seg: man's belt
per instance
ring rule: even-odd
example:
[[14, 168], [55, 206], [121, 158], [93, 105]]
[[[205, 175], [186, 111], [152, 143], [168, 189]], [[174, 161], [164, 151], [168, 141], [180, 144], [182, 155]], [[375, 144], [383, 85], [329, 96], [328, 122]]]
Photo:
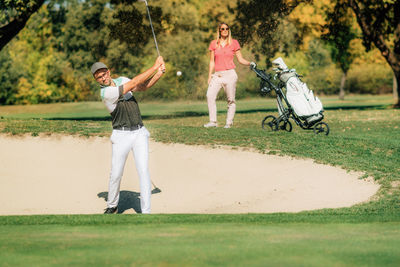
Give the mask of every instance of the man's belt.
[[134, 131], [139, 129], [143, 127], [143, 125], [133, 125], [135, 126], [127, 127], [121, 126], [113, 127], [114, 130], [129, 131]]

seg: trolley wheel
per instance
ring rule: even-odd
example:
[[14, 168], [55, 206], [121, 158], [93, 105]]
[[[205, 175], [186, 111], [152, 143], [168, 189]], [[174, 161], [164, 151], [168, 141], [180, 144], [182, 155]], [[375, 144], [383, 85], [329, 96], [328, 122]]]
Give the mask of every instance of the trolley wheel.
[[328, 135], [330, 130], [329, 131], [329, 127], [327, 123], [323, 122], [317, 122], [319, 123], [315, 124], [313, 130], [315, 134], [323, 134]]
[[276, 117], [272, 115], [267, 115], [262, 121], [262, 126], [263, 130], [269, 130], [276, 131]]
[[288, 132], [291, 132], [292, 130], [292, 125], [290, 121], [289, 120], [285, 121], [286, 120], [280, 120], [276, 125], [276, 130], [284, 130]]

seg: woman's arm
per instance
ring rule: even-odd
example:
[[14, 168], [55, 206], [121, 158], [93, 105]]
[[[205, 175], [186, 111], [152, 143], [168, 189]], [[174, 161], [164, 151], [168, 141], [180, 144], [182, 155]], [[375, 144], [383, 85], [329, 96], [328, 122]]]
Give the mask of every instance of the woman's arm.
[[213, 73], [215, 65], [214, 56], [214, 52], [212, 49], [210, 52], [210, 59], [209, 68], [208, 83], [209, 84], [211, 80], [211, 77]]
[[243, 58], [243, 57], [240, 50], [237, 50], [235, 53], [235, 54], [237, 58], [239, 63], [245, 65], [250, 66], [250, 63], [252, 62], [250, 62]]

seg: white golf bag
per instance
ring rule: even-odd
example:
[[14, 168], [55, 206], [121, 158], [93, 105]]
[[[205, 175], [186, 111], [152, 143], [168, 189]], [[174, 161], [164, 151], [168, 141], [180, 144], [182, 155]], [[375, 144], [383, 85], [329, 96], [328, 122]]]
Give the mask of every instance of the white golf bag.
[[[299, 79], [299, 76], [294, 69], [289, 70], [281, 57], [280, 57], [271, 62], [276, 68], [274, 69], [277, 73], [280, 80], [285, 83], [286, 91], [286, 97], [289, 103], [292, 107], [295, 113], [301, 118], [306, 120], [310, 122], [320, 119], [322, 117], [323, 107], [321, 102], [318, 97], [314, 96], [313, 92], [309, 89], [307, 85]], [[278, 113], [283, 113], [280, 109]]]

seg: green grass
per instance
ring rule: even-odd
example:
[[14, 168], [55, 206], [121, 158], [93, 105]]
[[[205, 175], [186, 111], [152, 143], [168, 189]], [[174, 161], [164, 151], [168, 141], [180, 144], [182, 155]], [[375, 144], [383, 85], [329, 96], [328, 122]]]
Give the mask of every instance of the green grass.
[[[31, 265], [42, 266], [65, 265], [118, 265], [212, 266], [227, 265], [242, 266], [246, 265], [323, 266], [398, 266], [400, 259], [400, 111], [391, 109], [392, 96], [352, 96], [341, 102], [335, 97], [322, 98], [326, 110], [325, 119], [331, 129], [330, 136], [317, 136], [294, 125], [293, 132], [268, 132], [261, 129], [261, 120], [268, 114], [277, 114], [274, 99], [263, 98], [238, 100], [234, 129], [206, 129], [201, 126], [208, 120], [206, 102], [147, 102], [140, 105], [145, 124], [155, 141], [215, 146], [226, 145], [236, 148], [249, 148], [265, 153], [313, 159], [318, 162], [339, 166], [349, 170], [361, 171], [377, 180], [383, 186], [379, 193], [372, 201], [341, 209], [328, 209], [296, 213], [221, 215], [119, 215], [115, 216], [87, 215], [0, 216], [0, 265]], [[57, 133], [84, 136], [109, 136], [111, 129], [110, 119], [102, 103], [92, 102], [27, 106], [0, 106], [0, 132], [13, 135], [26, 134], [35, 136]], [[223, 125], [226, 109], [225, 102], [218, 102], [219, 122]]]
[[324, 213], [314, 212], [263, 214], [219, 215], [192, 215], [188, 214], [170, 215], [106, 215], [8, 216], [0, 217], [0, 258], [5, 266], [24, 266], [28, 263], [34, 266], [72, 265], [76, 266], [101, 265], [125, 266], [130, 265], [219, 266], [262, 266], [267, 265], [294, 266], [397, 266], [400, 259], [400, 214], [391, 214], [380, 211], [373, 213], [352, 213], [345, 209], [330, 209]]
[[399, 223], [325, 224], [310, 225], [306, 223], [252, 225], [240, 223], [228, 223], [208, 224], [199, 223], [195, 224], [163, 224], [121, 225], [79, 226], [67, 227], [60, 225], [42, 227], [22, 226], [11, 226], [5, 230], [0, 228], [0, 243], [4, 244], [9, 232], [14, 232], [12, 238], [7, 240], [7, 246], [1, 246], [0, 258], [3, 264], [12, 266], [27, 264], [37, 266], [71, 265], [100, 266], [110, 265], [115, 266], [143, 265], [150, 266], [160, 265], [165, 266], [276, 266], [333, 266], [396, 266], [400, 260], [399, 248], [400, 242]]

